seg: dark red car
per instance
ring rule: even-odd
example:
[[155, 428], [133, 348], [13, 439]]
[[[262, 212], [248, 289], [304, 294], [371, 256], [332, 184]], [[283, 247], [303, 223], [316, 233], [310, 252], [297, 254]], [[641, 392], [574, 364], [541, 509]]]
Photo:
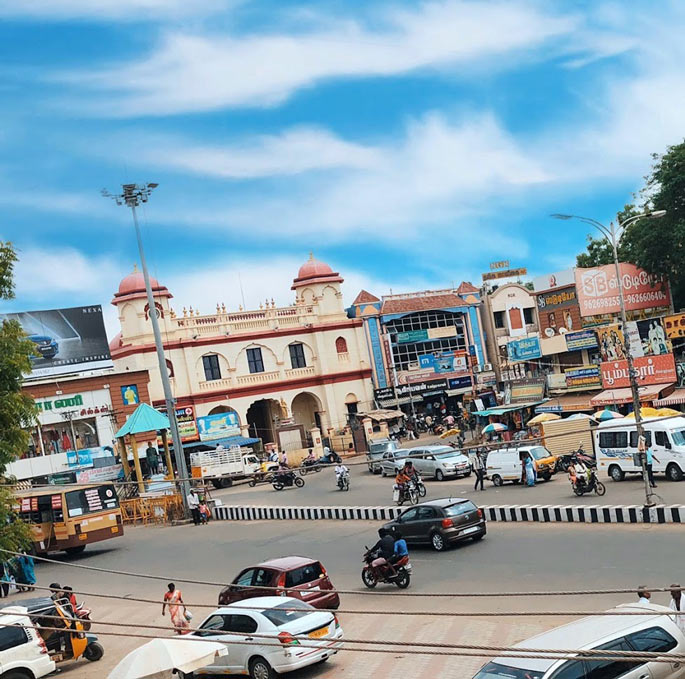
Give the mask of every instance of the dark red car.
[[[337, 609], [340, 604], [340, 599], [331, 582], [324, 567], [319, 561], [299, 556], [290, 556], [273, 559], [245, 569], [227, 586], [221, 591], [218, 601], [220, 607], [239, 601], [255, 597], [285, 595], [300, 599], [318, 609]], [[263, 588], [279, 588], [277, 590]]]

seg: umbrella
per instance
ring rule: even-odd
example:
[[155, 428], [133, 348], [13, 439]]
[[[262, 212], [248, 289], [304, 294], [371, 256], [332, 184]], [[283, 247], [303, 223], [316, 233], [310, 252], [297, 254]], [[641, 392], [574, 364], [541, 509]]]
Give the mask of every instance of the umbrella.
[[508, 427], [504, 424], [495, 422], [496, 423], [491, 423], [485, 426], [482, 430], [482, 434], [486, 434], [507, 431]]
[[621, 414], [614, 411], [612, 411], [607, 408], [603, 409], [605, 410], [594, 412], [594, 418], [600, 421], [604, 421], [612, 419], [620, 418], [624, 417]]
[[126, 655], [108, 675], [108, 679], [161, 679], [174, 669], [189, 673], [213, 663], [216, 654], [227, 655], [227, 649], [224, 644], [200, 640], [164, 638], [157, 638], [143, 645]]
[[674, 409], [665, 407], [666, 408], [660, 408], [657, 412], [658, 417], [667, 417], [680, 416], [684, 414]]
[[[658, 412], [655, 408], [644, 406], [640, 408], [641, 417], [654, 417], [658, 416]], [[626, 417], [626, 419], [635, 419], [635, 413], [631, 411]]]
[[548, 413], [541, 413], [534, 417], [528, 421], [527, 425], [535, 425], [540, 424], [544, 422], [556, 420], [561, 419], [559, 415], [552, 413], [546, 412]]
[[565, 419], [570, 420], [576, 420], [585, 419], [596, 420], [595, 416], [589, 414], [583, 413], [576, 413]]

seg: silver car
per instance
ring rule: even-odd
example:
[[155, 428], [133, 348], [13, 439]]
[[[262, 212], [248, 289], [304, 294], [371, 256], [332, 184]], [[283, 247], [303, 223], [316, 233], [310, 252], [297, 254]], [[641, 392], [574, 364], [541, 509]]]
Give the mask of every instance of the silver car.
[[397, 450], [385, 452], [379, 466], [383, 477], [396, 475], [397, 471], [403, 467], [409, 453], [409, 449], [397, 449]]
[[469, 459], [462, 453], [450, 446], [433, 445], [419, 448], [413, 448], [409, 450], [409, 458], [421, 476], [434, 478], [439, 481], [449, 477], [468, 477], [471, 473], [471, 465]]

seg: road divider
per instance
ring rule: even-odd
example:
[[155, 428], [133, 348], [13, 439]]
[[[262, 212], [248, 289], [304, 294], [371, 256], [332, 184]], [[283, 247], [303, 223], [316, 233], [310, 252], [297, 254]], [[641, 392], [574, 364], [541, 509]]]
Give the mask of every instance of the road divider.
[[[603, 523], [624, 524], [647, 523], [685, 523], [685, 505], [660, 505], [648, 508], [640, 505], [617, 506], [611, 505], [499, 505], [481, 507], [488, 521], [507, 522], [528, 522]], [[390, 521], [399, 515], [409, 507], [311, 506], [307, 507], [279, 506], [220, 505], [215, 507], [213, 513], [216, 520], [239, 521], [284, 520], [353, 520]]]

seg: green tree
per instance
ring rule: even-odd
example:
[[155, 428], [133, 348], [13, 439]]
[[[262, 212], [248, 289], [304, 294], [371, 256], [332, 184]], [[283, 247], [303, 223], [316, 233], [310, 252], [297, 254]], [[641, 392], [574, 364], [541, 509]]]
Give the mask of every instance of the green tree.
[[[643, 189], [637, 197], [638, 206], [629, 204], [616, 216], [620, 223], [631, 216], [645, 211], [666, 210], [666, 215], [658, 220], [644, 219], [636, 221], [628, 227], [619, 247], [620, 260], [634, 263], [653, 274], [667, 277], [670, 281], [675, 309], [685, 307], [685, 278], [682, 274], [685, 270], [685, 142], [669, 147], [663, 155], [653, 154], [654, 164]], [[588, 267], [607, 264], [613, 261], [611, 249], [606, 240], [589, 236], [587, 250], [577, 256], [577, 266]]]
[[[31, 371], [31, 357], [35, 350], [33, 343], [27, 338], [20, 324], [14, 320], [3, 320], [0, 329], [0, 475], [4, 475], [8, 463], [18, 458], [27, 448], [29, 435], [26, 429], [35, 421], [36, 409], [32, 398], [21, 391], [23, 375]], [[12, 510], [13, 498], [11, 488], [6, 485], [0, 485], [0, 549], [16, 551], [30, 542], [30, 528], [24, 523], [15, 519]], [[0, 241], [0, 299], [8, 300], [14, 298], [14, 266], [17, 261], [17, 255], [11, 243]]]

